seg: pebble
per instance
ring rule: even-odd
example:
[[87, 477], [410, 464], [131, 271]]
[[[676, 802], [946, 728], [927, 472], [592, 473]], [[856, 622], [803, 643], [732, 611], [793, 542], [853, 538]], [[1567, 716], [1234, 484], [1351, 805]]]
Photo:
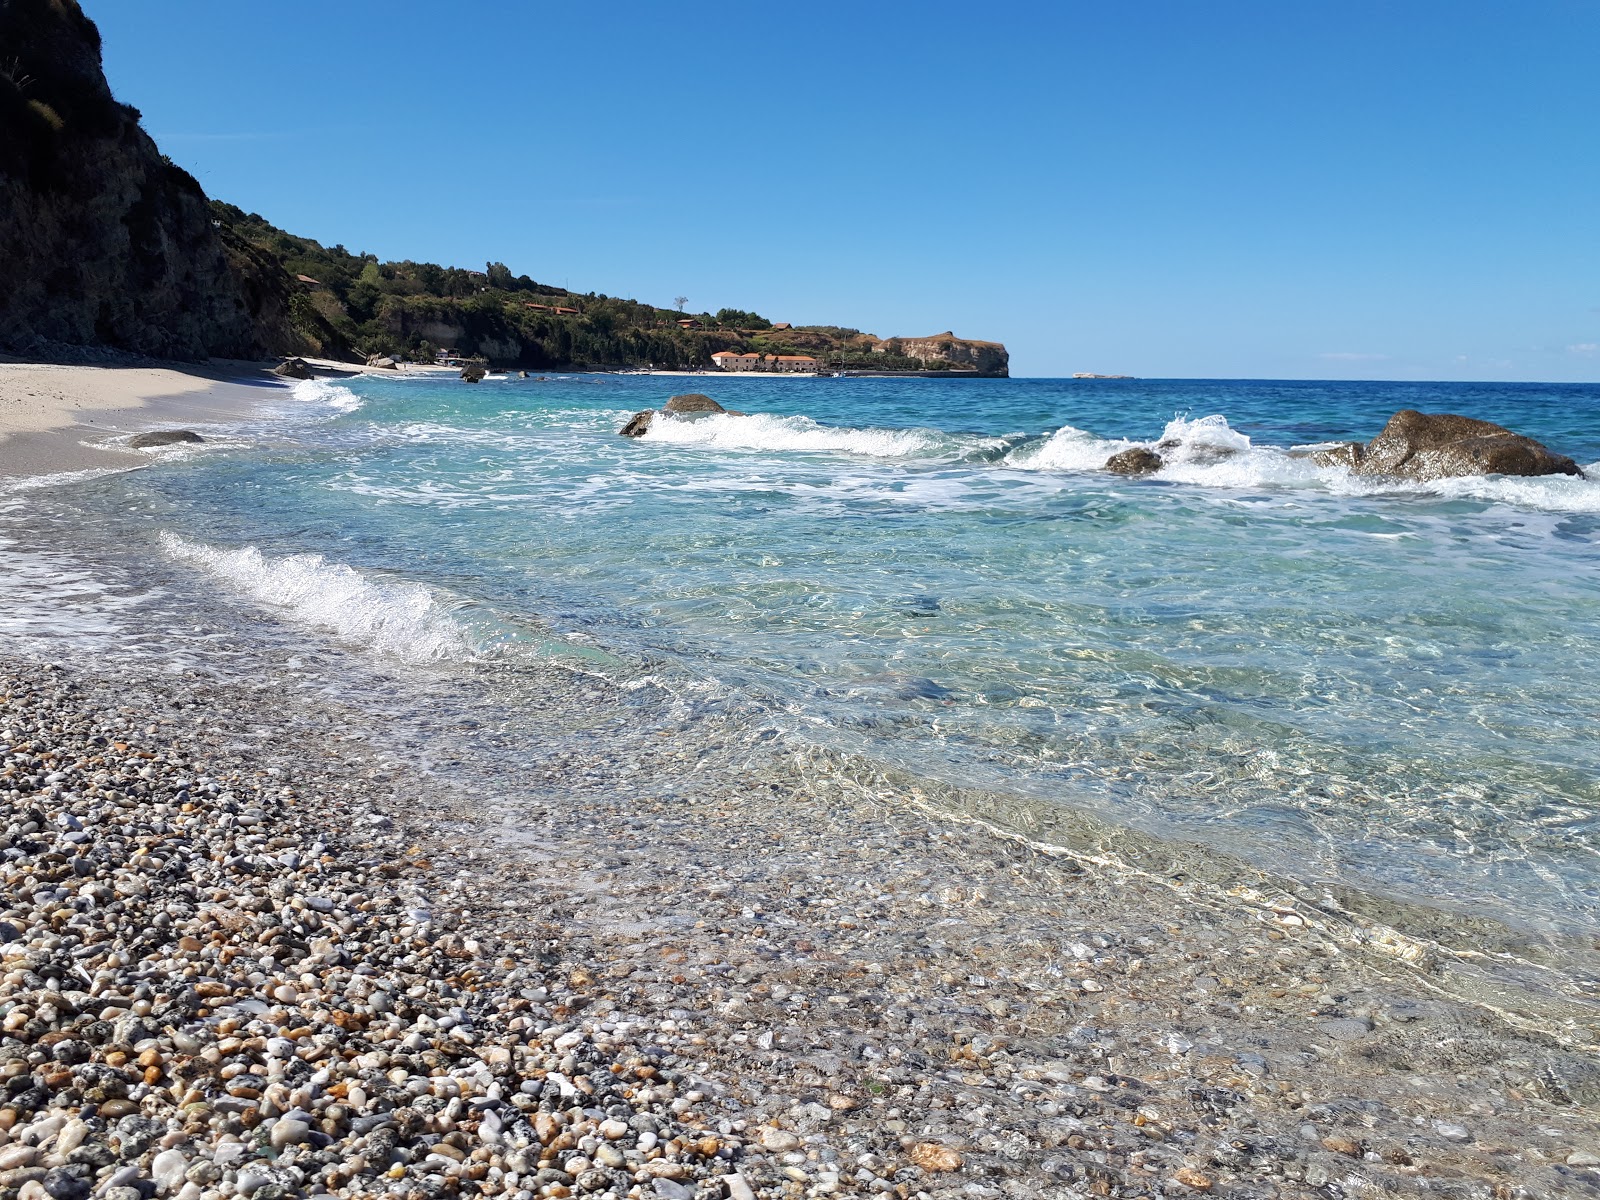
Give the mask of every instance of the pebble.
[[[1404, 999], [1355, 967], [1356, 954], [1310, 954], [1311, 930], [1239, 943], [1259, 921], [1220, 925], [1201, 905], [1140, 883], [1138, 904], [1096, 914], [1092, 876], [1052, 877], [1056, 865], [902, 813], [887, 822], [835, 790], [814, 811], [816, 829], [781, 818], [786, 799], [732, 786], [749, 746], [670, 767], [674, 739], [626, 764], [555, 763], [548, 819], [530, 820], [553, 864], [506, 868], [490, 842], [502, 827], [434, 784], [323, 738], [333, 719], [286, 726], [255, 700], [198, 676], [94, 691], [38, 671], [9, 677], [0, 711], [0, 922], [17, 932], [0, 947], [0, 1164], [13, 1154], [35, 1200], [54, 1151], [20, 1140], [46, 1129], [76, 1153], [99, 1200], [302, 1196], [674, 1197], [778, 1200], [805, 1195], [1028, 1197], [1129, 1187], [1286, 1194], [1318, 1178], [1379, 1195], [1413, 1178], [1392, 1150], [1436, 1119], [1423, 1167], [1479, 1180], [1486, 1169], [1445, 1130], [1468, 1118], [1485, 1145], [1507, 1143], [1518, 1116], [1503, 1080], [1542, 1077], [1525, 1062], [1512, 1077], [1464, 1020], [1451, 1035], [1476, 1039], [1448, 1059], [1428, 1057], [1446, 1001], [1431, 998], [1405, 1026], [1405, 1081], [1428, 1077], [1413, 1099], [1385, 1058]], [[1530, 1194], [1558, 1194], [1594, 1128], [1580, 1110], [1542, 1108], [1544, 1163], [1524, 1162]], [[1033, 909], [1020, 882], [1037, 871], [1049, 902]], [[715, 826], [716, 868], [689, 865]]]

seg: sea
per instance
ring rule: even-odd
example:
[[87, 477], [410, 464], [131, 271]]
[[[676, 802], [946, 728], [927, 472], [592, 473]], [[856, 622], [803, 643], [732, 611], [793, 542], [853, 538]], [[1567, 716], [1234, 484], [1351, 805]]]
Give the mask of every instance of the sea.
[[[529, 378], [358, 377], [265, 391], [261, 414], [201, 430], [206, 444], [156, 452], [141, 469], [31, 482], [0, 494], [0, 633], [14, 651], [111, 667], [246, 676], [265, 689], [336, 691], [443, 773], [488, 770], [449, 730], [492, 727], [496, 787], [515, 789], [518, 759], [563, 738], [603, 756], [648, 728], [692, 743], [707, 729], [790, 763], [853, 763], [885, 793], [1034, 843], [1087, 853], [1085, 828], [1178, 849], [1162, 869], [1179, 872], [1221, 861], [1453, 953], [1536, 944], [1569, 998], [1600, 990], [1588, 970], [1600, 917], [1600, 385], [1144, 380], [691, 377], [566, 374]], [[1574, 457], [1591, 477], [1380, 482], [1312, 462], [1309, 448], [1373, 435], [1405, 408], [1492, 419]], [[643, 439], [617, 436], [629, 416], [683, 391], [704, 391], [740, 415], [657, 417]], [[1106, 458], [1133, 445], [1161, 446], [1164, 468], [1139, 479], [1106, 473]], [[616, 705], [626, 720], [551, 722], [551, 694], [574, 707]]]

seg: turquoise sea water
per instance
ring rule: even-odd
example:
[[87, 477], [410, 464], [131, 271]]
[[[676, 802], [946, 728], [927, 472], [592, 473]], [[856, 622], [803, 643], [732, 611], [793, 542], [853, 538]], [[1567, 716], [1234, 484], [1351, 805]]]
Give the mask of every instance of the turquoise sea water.
[[[684, 711], [736, 708], [750, 724], [927, 779], [981, 788], [1023, 811], [1088, 810], [1117, 824], [1213, 848], [1300, 880], [1335, 883], [1537, 931], [1600, 934], [1600, 479], [1472, 480], [1417, 486], [1360, 482], [1290, 452], [1325, 440], [1370, 437], [1401, 407], [1498, 420], [1590, 465], [1600, 459], [1600, 386], [1123, 381], [679, 378], [576, 375], [534, 380], [372, 379], [304, 384], [273, 399], [283, 418], [235, 427], [219, 446], [162, 456], [155, 468], [18, 494], [0, 512], [13, 587], [9, 633], [24, 634], [45, 619], [99, 637], [92, 607], [179, 611], [188, 588], [223, 600], [242, 616], [349, 643], [400, 671], [412, 663], [492, 679], [503, 665], [537, 657], [673, 696]], [[663, 420], [639, 442], [614, 436], [631, 412], [696, 389], [752, 416]], [[20, 565], [55, 540], [95, 541], [97, 561], [121, 563], [112, 597], [59, 565]], [[1165, 471], [1140, 480], [1098, 469], [1120, 447], [1175, 440]], [[1022, 822], [1047, 841], [1049, 820]]]

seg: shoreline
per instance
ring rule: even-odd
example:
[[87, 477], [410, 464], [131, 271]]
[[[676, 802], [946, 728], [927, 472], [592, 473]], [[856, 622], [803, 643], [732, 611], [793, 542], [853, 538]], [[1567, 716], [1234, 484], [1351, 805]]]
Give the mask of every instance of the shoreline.
[[0, 477], [29, 477], [99, 469], [129, 469], [150, 461], [146, 455], [108, 443], [111, 437], [139, 432], [157, 426], [176, 427], [233, 420], [247, 415], [291, 383], [274, 377], [264, 365], [232, 362], [203, 367], [182, 365], [101, 366], [24, 362], [0, 358]]
[[[283, 1193], [553, 1195], [781, 1198], [843, 1194], [906, 1197], [1236, 1194], [1309, 1197], [1354, 1180], [1401, 1195], [1456, 1179], [1535, 1188], [1529, 1195], [1589, 1194], [1600, 1079], [1591, 1062], [1425, 986], [1430, 969], [1370, 955], [1284, 904], [1186, 886], [1158, 866], [1127, 870], [1115, 830], [1096, 854], [1054, 855], [933, 808], [896, 804], [887, 779], [861, 776], [830, 755], [795, 756], [787, 782], [744, 785], [728, 763], [749, 761], [742, 743], [723, 746], [691, 798], [655, 789], [680, 770], [670, 741], [617, 762], [554, 751], [526, 793], [504, 794], [502, 780], [420, 771], [402, 745], [320, 690], [136, 672], [111, 675], [9, 659], [0, 718], [0, 818], [11, 826], [1, 959], [8, 970], [48, 960], [48, 909], [15, 882], [46, 870], [50, 854], [100, 864], [87, 877], [179, 919], [143, 934], [129, 965], [92, 955], [79, 982], [61, 977], [54, 1021], [98, 1063], [115, 1067], [116, 1042], [96, 1045], [84, 1022], [145, 996], [163, 1022], [121, 1104], [91, 1107], [58, 1090], [32, 1120], [81, 1119], [91, 1141], [131, 1113], [169, 1132], [131, 1165], [156, 1180], [181, 1162], [207, 1183], [187, 1200], [276, 1184]], [[43, 993], [0, 983], [13, 1037], [40, 1038]], [[208, 1047], [251, 1079], [247, 1090], [206, 1072]], [[47, 1136], [0, 1187], [50, 1167]], [[571, 717], [571, 698], [550, 687], [542, 704], [553, 728]], [[82, 928], [94, 929], [111, 897], [97, 893]], [[35, 834], [16, 833], [31, 811], [47, 817]], [[59, 732], [94, 725], [100, 743]]]
[[[323, 636], [297, 632], [314, 665], [281, 671], [282, 651], [259, 651], [203, 673], [71, 657], [66, 668], [1, 658], [7, 693], [45, 692], [45, 719], [23, 729], [17, 701], [0, 708], [0, 867], [6, 883], [0, 916], [0, 1021], [25, 1013], [0, 1041], [0, 1066], [25, 1063], [46, 1105], [0, 1132], [1, 1189], [43, 1181], [67, 1129], [84, 1144], [139, 1147], [92, 1173], [97, 1187], [122, 1170], [190, 1200], [315, 1192], [746, 1200], [858, 1194], [928, 1199], [1146, 1195], [1326, 1196], [1328, 1186], [1419, 1195], [1458, 1185], [1529, 1195], [1591, 1194], [1600, 1183], [1598, 1028], [1524, 1029], [1470, 973], [1506, 949], [1463, 923], [1461, 959], [1414, 957], [1374, 925], [1333, 921], [1339, 904], [1190, 845], [1162, 842], [1078, 813], [1044, 845], [976, 795], [965, 799], [801, 743], [758, 750], [735, 722], [687, 733], [677, 719], [623, 703], [610, 685], [544, 672], [520, 701], [553, 736], [498, 770], [492, 719], [404, 733], [353, 698], [345, 658], [385, 691], [426, 689], [428, 676], [348, 655]], [[62, 1033], [86, 1060], [136, 1111], [72, 1095], [60, 1071], [18, 1055]], [[60, 952], [61, 931], [105, 931], [126, 961]], [[121, 911], [71, 890], [100, 883], [136, 888]], [[117, 920], [166, 908], [170, 926]], [[470, 671], [439, 686], [485, 691]], [[154, 1015], [144, 1039], [118, 1022]], [[165, 416], [159, 403], [110, 411]], [[192, 406], [217, 403], [194, 381]]]

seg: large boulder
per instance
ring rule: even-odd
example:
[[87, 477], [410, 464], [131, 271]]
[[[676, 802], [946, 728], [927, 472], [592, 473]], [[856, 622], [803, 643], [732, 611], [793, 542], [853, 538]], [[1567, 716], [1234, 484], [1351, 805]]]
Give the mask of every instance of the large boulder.
[[303, 358], [293, 357], [285, 360], [273, 369], [273, 373], [281, 377], [302, 380], [312, 379], [314, 375], [310, 366]]
[[370, 368], [389, 369], [397, 369], [398, 365], [395, 359], [389, 356], [375, 354], [367, 358], [365, 365]]
[[697, 393], [672, 396], [664, 407], [665, 412], [676, 414], [697, 413], [723, 413], [728, 411], [711, 397]]
[[1573, 459], [1552, 452], [1541, 443], [1493, 423], [1452, 414], [1426, 414], [1411, 410], [1400, 410], [1390, 420], [1383, 430], [1353, 457], [1352, 474], [1429, 481], [1444, 478], [1496, 474], [1516, 476], [1568, 475], [1583, 476]]
[[201, 443], [204, 439], [199, 435], [189, 430], [162, 430], [139, 433], [133, 436], [127, 444], [133, 449], [146, 449], [181, 443]]
[[1110, 472], [1123, 475], [1144, 475], [1159, 471], [1163, 465], [1163, 460], [1160, 455], [1145, 447], [1133, 447], [1115, 454], [1106, 461], [1104, 469]]
[[488, 373], [487, 363], [468, 361], [461, 369], [460, 376], [463, 381], [474, 384], [482, 381]]

